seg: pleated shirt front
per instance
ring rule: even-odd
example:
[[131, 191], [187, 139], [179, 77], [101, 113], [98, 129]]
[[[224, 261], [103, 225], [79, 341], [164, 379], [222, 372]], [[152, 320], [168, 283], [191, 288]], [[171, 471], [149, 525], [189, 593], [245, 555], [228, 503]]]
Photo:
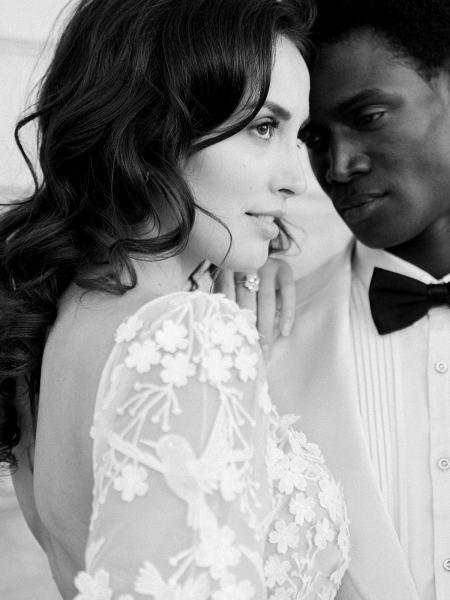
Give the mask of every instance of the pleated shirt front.
[[390, 270], [419, 280], [426, 284], [450, 281], [450, 274], [439, 280], [415, 266], [385, 251], [370, 249], [358, 243], [355, 249], [351, 295], [351, 321], [361, 417], [373, 466], [382, 494], [410, 566], [421, 600], [448, 600], [450, 591], [450, 312], [449, 306], [435, 307], [424, 317], [408, 328], [385, 335], [379, 335], [371, 318], [368, 291], [374, 267]]

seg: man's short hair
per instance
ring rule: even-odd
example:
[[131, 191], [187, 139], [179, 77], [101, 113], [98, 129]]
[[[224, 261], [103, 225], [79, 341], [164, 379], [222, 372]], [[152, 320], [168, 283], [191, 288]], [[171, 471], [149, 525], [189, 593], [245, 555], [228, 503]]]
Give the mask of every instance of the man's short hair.
[[375, 33], [383, 35], [391, 47], [400, 57], [413, 60], [418, 71], [429, 75], [437, 69], [446, 68], [450, 59], [450, 0], [317, 0], [318, 16], [314, 30], [314, 41], [317, 47], [322, 43], [335, 42], [351, 36], [355, 30], [366, 28], [372, 29]]

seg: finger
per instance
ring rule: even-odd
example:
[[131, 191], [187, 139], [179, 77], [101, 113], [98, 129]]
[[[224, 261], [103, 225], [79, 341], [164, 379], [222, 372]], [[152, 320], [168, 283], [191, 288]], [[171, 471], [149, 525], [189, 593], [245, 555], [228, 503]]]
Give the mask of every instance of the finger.
[[235, 285], [236, 301], [240, 307], [244, 309], [248, 309], [252, 311], [256, 314], [257, 308], [257, 293], [248, 290], [243, 284], [245, 280], [247, 274], [238, 272], [234, 274]]
[[276, 282], [277, 266], [273, 260], [269, 260], [259, 273], [260, 277], [260, 289], [258, 294], [257, 313], [257, 324], [260, 335], [263, 351], [266, 357], [269, 358], [272, 344], [274, 340], [274, 331], [276, 316], [276, 306], [277, 302], [276, 291]]
[[288, 336], [292, 330], [295, 314], [296, 294], [293, 271], [290, 265], [282, 260], [277, 261], [280, 263], [277, 274], [277, 283], [276, 287], [279, 289], [278, 296], [278, 303], [280, 307], [280, 313], [279, 322], [280, 331], [283, 336]]
[[234, 274], [234, 273], [227, 269], [220, 269], [218, 274], [214, 282], [214, 293], [222, 293], [231, 300], [236, 301]]

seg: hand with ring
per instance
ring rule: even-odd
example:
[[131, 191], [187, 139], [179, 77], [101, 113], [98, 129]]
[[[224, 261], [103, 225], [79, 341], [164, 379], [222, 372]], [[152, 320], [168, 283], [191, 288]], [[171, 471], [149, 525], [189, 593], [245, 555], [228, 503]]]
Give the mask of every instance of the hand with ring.
[[242, 285], [251, 293], [255, 293], [259, 291], [260, 279], [257, 273], [247, 274], [242, 280], [235, 280], [235, 286]]
[[293, 326], [296, 300], [293, 272], [289, 264], [280, 258], [269, 258], [265, 265], [256, 273], [235, 273], [225, 270], [221, 272], [216, 282], [214, 291], [223, 293], [228, 297], [238, 303], [241, 308], [251, 309], [257, 316], [257, 325], [260, 335], [260, 341], [266, 360], [270, 357], [271, 346], [280, 333], [284, 336], [288, 336]]

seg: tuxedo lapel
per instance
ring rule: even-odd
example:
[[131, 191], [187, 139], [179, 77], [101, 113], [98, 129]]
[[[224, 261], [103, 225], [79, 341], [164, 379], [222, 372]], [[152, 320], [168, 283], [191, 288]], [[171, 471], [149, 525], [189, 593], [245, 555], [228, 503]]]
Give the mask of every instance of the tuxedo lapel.
[[342, 484], [350, 518], [351, 544], [351, 565], [338, 596], [339, 600], [419, 600], [401, 547], [382, 499], [373, 473], [360, 419], [349, 315], [351, 273], [350, 266], [350, 247], [313, 274], [297, 282], [299, 300], [294, 330], [288, 338], [281, 338], [277, 341], [269, 367], [269, 379], [272, 398], [282, 412], [301, 414], [300, 426], [310, 439], [320, 444], [328, 465], [335, 476]]

